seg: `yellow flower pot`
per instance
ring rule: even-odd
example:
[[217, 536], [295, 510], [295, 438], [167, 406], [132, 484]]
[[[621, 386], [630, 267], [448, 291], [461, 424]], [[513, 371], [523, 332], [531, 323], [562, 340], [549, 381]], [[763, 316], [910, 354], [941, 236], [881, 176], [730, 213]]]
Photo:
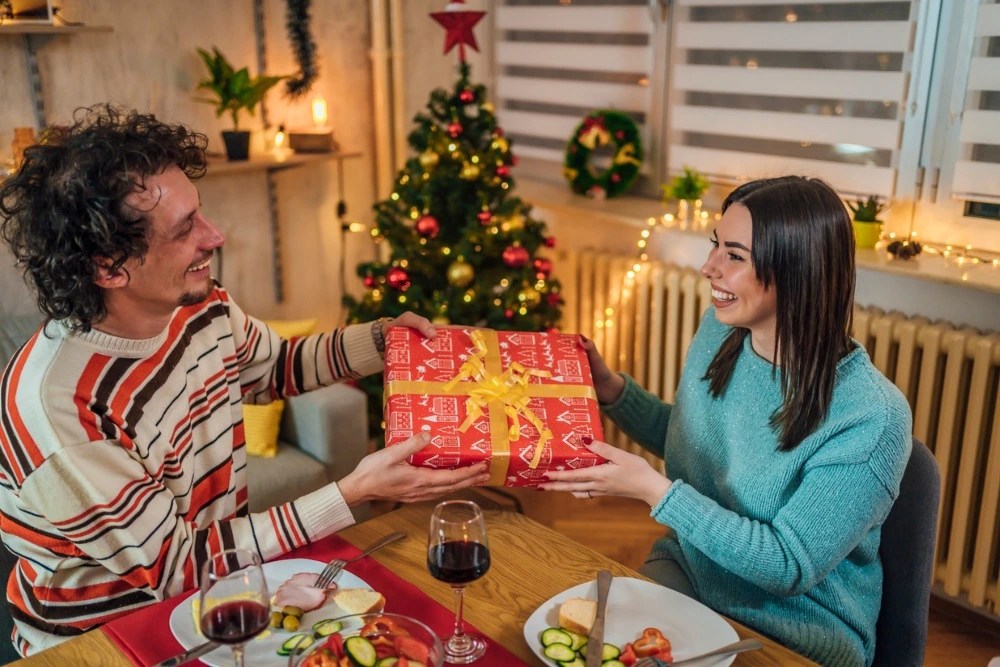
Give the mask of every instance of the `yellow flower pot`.
[[857, 248], [874, 248], [881, 236], [883, 226], [881, 222], [864, 222], [852, 221], [856, 245]]

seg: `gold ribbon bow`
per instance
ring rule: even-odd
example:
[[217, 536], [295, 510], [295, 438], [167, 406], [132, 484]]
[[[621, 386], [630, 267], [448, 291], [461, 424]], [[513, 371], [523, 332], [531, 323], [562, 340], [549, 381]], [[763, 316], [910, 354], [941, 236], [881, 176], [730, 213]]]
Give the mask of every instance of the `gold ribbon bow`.
[[445, 390], [451, 390], [459, 383], [467, 379], [472, 380], [477, 387], [470, 390], [466, 402], [467, 417], [459, 429], [463, 433], [483, 415], [491, 402], [503, 403], [503, 413], [510, 421], [507, 437], [510, 442], [520, 439], [520, 416], [535, 427], [540, 436], [529, 467], [534, 470], [540, 461], [545, 444], [552, 438], [552, 433], [527, 406], [531, 398], [527, 391], [530, 377], [551, 377], [552, 373], [542, 370], [525, 368], [521, 363], [514, 362], [502, 373], [491, 372], [487, 367], [488, 348], [485, 333], [480, 330], [473, 330], [469, 334], [475, 348], [474, 354], [462, 364], [457, 375], [445, 384]]
[[583, 131], [579, 136], [578, 140], [580, 144], [591, 150], [598, 146], [607, 144], [610, 140], [610, 135], [607, 130], [599, 125], [594, 124]]

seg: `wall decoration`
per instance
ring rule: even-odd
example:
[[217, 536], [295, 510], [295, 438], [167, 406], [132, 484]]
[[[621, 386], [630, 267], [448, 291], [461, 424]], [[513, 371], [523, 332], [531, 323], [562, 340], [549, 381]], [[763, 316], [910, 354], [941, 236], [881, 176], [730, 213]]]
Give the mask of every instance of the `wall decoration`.
[[[564, 173], [574, 192], [598, 199], [616, 196], [628, 191], [638, 176], [643, 156], [638, 128], [632, 119], [620, 112], [608, 110], [599, 110], [588, 114], [574, 132], [568, 143], [564, 163]], [[597, 172], [589, 164], [592, 152], [597, 148], [613, 143], [615, 149], [611, 164], [607, 169]]]

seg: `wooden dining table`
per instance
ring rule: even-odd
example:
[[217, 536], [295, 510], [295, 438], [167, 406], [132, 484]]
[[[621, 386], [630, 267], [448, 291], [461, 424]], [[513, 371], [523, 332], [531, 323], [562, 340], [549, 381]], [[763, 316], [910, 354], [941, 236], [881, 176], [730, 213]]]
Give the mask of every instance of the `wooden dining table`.
[[[486, 519], [491, 551], [491, 564], [488, 574], [467, 587], [464, 612], [466, 621], [530, 665], [543, 665], [525, 641], [522, 628], [529, 616], [545, 601], [566, 589], [594, 578], [599, 569], [609, 569], [614, 575], [646, 579], [637, 572], [523, 515], [501, 506], [480, 501]], [[451, 608], [455, 600], [451, 587], [431, 577], [426, 566], [426, 544], [427, 528], [434, 503], [420, 503], [405, 506], [341, 531], [339, 535], [357, 547], [364, 548], [391, 531], [407, 532], [409, 538], [373, 554], [373, 558], [444, 606]], [[70, 665], [128, 667], [134, 664], [102, 631], [94, 630], [12, 664], [25, 667], [63, 667]], [[755, 637], [763, 643], [764, 649], [736, 655], [735, 667], [814, 665], [811, 661], [738, 623], [728, 620], [741, 638]]]

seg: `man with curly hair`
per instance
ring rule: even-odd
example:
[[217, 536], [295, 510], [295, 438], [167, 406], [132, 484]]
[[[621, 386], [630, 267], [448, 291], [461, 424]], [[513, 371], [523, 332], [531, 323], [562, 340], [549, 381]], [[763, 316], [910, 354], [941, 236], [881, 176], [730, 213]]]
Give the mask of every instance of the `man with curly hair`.
[[447, 472], [413, 467], [405, 459], [428, 443], [426, 434], [368, 456], [346, 477], [288, 503], [256, 514], [248, 513], [242, 403], [264, 403], [381, 370], [385, 328], [395, 323], [434, 336], [434, 326], [410, 312], [394, 320], [350, 326], [323, 334], [286, 340], [244, 312], [210, 276], [210, 261], [224, 236], [203, 214], [194, 180], [206, 172], [205, 136], [151, 116], [104, 105], [80, 111], [71, 129], [47, 143], [27, 149], [22, 167], [0, 186], [0, 230], [35, 293], [46, 322], [11, 359], [0, 382], [0, 526], [4, 542], [19, 560], [7, 585], [16, 647], [24, 656], [196, 585], [200, 567], [210, 553], [233, 547], [255, 549], [265, 561], [354, 523], [350, 507], [370, 499], [423, 500], [488, 480], [484, 464]]

